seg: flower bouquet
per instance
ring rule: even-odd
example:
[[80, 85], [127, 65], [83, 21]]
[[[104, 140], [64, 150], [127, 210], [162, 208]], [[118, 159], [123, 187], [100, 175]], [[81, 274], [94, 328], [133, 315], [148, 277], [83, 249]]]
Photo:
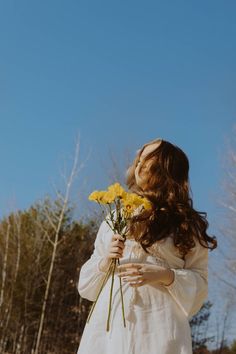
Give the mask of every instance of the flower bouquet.
[[[151, 203], [147, 199], [140, 196], [134, 193], [129, 193], [124, 190], [122, 186], [118, 183], [114, 183], [113, 185], [109, 186], [107, 190], [103, 191], [96, 191], [92, 192], [89, 196], [89, 200], [97, 202], [100, 206], [105, 217], [106, 222], [114, 233], [117, 233], [124, 237], [124, 243], [126, 239], [126, 228], [128, 219], [132, 216], [133, 212], [140, 206], [143, 206], [144, 209], [151, 209]], [[96, 298], [92, 306], [88, 316], [87, 321], [88, 323], [91, 316], [100, 294], [107, 281], [110, 276], [112, 277], [111, 282], [109, 305], [106, 330], [109, 331], [110, 323], [111, 308], [113, 288], [114, 282], [114, 275], [117, 263], [120, 264], [120, 259], [112, 258], [110, 264], [108, 270], [107, 270], [100, 288]], [[126, 327], [125, 319], [124, 306], [121, 277], [119, 278], [120, 282], [120, 289], [124, 327]], [[106, 214], [109, 214], [107, 219]]]

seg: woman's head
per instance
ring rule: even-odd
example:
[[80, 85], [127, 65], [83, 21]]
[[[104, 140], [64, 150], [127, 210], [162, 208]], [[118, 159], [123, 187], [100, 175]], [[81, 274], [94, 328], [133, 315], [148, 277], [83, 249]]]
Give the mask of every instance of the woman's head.
[[188, 199], [189, 189], [189, 175], [188, 177], [189, 169], [189, 164], [188, 159], [184, 152], [178, 147], [162, 139], [157, 139], [147, 143], [141, 147], [127, 172], [127, 176], [126, 183], [130, 190], [139, 194], [144, 195], [153, 201], [162, 199], [166, 201], [173, 199], [184, 200]]
[[[189, 162], [185, 153], [178, 147], [162, 139], [157, 139], [149, 142], [144, 145], [138, 150], [135, 158], [127, 173], [126, 183], [129, 189], [137, 194], [147, 198], [152, 202], [153, 208], [147, 211], [143, 211], [137, 215], [132, 217], [128, 224], [129, 235], [141, 244], [145, 251], [147, 251], [147, 247], [151, 246], [154, 242], [165, 238], [172, 234], [175, 245], [184, 256], [195, 244], [196, 237], [202, 245], [211, 249], [215, 248], [217, 244], [215, 238], [210, 237], [206, 232], [208, 225], [206, 218], [206, 213], [194, 210], [192, 200], [190, 196], [189, 177]], [[208, 246], [208, 242], [212, 243], [212, 247]]]

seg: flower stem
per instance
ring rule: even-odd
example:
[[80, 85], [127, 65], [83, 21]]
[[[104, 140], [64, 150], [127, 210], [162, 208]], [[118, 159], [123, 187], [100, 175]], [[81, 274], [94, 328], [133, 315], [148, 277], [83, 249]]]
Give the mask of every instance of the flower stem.
[[106, 273], [100, 288], [95, 300], [93, 303], [91, 308], [86, 322], [88, 323], [93, 311], [98, 299], [101, 292], [103, 288], [111, 273], [113, 264], [113, 258], [110, 263], [109, 267]]
[[107, 326], [106, 330], [109, 331], [109, 327], [111, 311], [112, 297], [114, 281], [114, 276], [116, 264], [116, 258], [113, 259], [112, 276], [110, 292], [109, 306], [107, 322]]
[[[123, 317], [124, 327], [126, 327], [125, 317], [124, 302], [123, 298], [122, 283], [121, 278], [119, 278], [120, 286], [121, 299], [122, 305], [122, 313]], [[120, 262], [118, 258], [118, 263], [120, 266]]]

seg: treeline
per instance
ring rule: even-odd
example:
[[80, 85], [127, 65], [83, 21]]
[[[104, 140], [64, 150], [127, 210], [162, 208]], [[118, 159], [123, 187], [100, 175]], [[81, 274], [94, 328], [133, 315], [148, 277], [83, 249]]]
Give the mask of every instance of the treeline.
[[[101, 220], [93, 219], [85, 222], [72, 220], [73, 210], [67, 206], [59, 199], [54, 201], [47, 198], [44, 202], [34, 205], [30, 209], [13, 213], [0, 221], [0, 354], [30, 354], [69, 354], [76, 353], [91, 303], [79, 296], [76, 286], [79, 278], [80, 267], [91, 255], [98, 225]], [[207, 336], [207, 324], [209, 319], [211, 305], [208, 301], [199, 313], [191, 322], [195, 354], [218, 353], [236, 353], [236, 344], [229, 348], [222, 344], [220, 348], [211, 352], [207, 350], [208, 343], [215, 339]]]
[[90, 304], [87, 300], [80, 298], [76, 286], [81, 265], [88, 259], [92, 251], [93, 243], [96, 232], [97, 224], [93, 221], [85, 224], [71, 220], [71, 209], [63, 211], [63, 218], [58, 233], [57, 248], [45, 312], [43, 313], [43, 306], [54, 247], [54, 239], [57, 231], [56, 226], [60, 217], [62, 206], [59, 201], [52, 202], [47, 199], [44, 203], [31, 207], [28, 211], [14, 213], [0, 222], [0, 228], [0, 311], [0, 353], [35, 353], [42, 316], [44, 315], [43, 327], [38, 350], [39, 353], [75, 353], [78, 345]]

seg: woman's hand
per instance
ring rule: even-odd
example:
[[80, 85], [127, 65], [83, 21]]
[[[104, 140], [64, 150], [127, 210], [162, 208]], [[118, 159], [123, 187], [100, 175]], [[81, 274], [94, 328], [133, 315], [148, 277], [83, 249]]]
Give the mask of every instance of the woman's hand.
[[103, 271], [104, 271], [108, 270], [111, 259], [115, 258], [119, 258], [123, 257], [123, 251], [125, 246], [124, 241], [126, 239], [119, 234], [113, 234], [113, 236], [109, 246], [108, 252], [106, 256], [101, 262], [99, 266], [99, 268]]
[[118, 276], [123, 278], [122, 280], [125, 282], [129, 282], [131, 287], [132, 286], [138, 287], [146, 284], [150, 284], [155, 283], [161, 285], [170, 285], [174, 280], [174, 273], [171, 269], [160, 266], [154, 264], [138, 263], [128, 263], [117, 266], [118, 272], [119, 272]]
[[119, 258], [123, 257], [123, 251], [125, 246], [124, 241], [126, 239], [119, 234], [113, 234], [113, 236], [110, 245], [108, 255], [107, 257], [110, 258]]

